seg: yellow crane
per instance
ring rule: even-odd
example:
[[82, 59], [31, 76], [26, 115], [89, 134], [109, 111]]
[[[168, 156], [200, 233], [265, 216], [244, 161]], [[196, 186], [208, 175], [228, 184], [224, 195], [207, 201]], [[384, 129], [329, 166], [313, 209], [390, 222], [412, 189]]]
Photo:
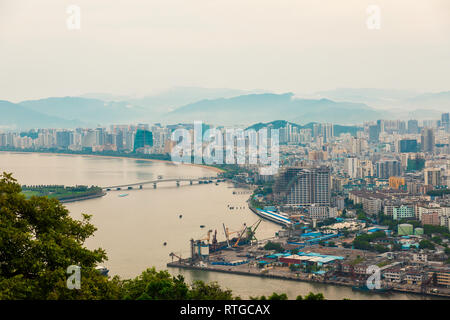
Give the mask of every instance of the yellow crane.
[[[239, 238], [243, 236], [241, 235], [245, 232], [246, 228], [246, 224], [244, 222], [244, 226], [243, 230], [231, 231], [229, 231], [228, 227], [225, 227], [224, 223], [223, 225], [225, 234], [228, 246], [228, 247], [232, 247], [230, 245], [230, 235], [232, 234], [239, 233], [238, 239]], [[235, 247], [234, 244], [233, 246]]]
[[243, 230], [240, 233], [237, 240], [233, 246], [233, 247], [237, 247], [242, 237], [245, 233], [247, 231], [247, 227], [245, 223], [244, 222], [244, 226]]
[[206, 240], [208, 243], [209, 245], [210, 238], [212, 231], [213, 230], [208, 230], [208, 232], [206, 236], [199, 240], [202, 241]]

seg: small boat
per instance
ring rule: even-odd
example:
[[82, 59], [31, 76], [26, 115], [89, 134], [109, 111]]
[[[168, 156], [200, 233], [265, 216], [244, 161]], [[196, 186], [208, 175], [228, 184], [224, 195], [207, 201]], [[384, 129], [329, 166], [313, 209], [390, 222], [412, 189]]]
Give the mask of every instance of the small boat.
[[376, 293], [386, 293], [391, 291], [393, 289], [390, 287], [383, 287], [378, 289], [376, 288], [370, 289], [364, 284], [365, 285], [353, 286], [352, 285], [352, 290], [355, 291], [371, 292]]
[[200, 228], [204, 228], [206, 226], [204, 225], [200, 225]]
[[124, 197], [130, 195], [126, 193], [127, 194], [120, 194], [119, 197]]
[[95, 268], [101, 275], [106, 276], [108, 276], [109, 269], [105, 268], [107, 267], [102, 266], [98, 266]]

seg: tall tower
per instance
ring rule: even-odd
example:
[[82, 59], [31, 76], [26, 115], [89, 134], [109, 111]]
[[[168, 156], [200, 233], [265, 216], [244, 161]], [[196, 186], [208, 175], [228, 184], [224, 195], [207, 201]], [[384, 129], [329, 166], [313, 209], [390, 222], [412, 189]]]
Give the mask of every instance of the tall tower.
[[432, 128], [425, 128], [422, 130], [421, 139], [422, 151], [431, 153], [434, 151], [435, 141], [434, 133]]

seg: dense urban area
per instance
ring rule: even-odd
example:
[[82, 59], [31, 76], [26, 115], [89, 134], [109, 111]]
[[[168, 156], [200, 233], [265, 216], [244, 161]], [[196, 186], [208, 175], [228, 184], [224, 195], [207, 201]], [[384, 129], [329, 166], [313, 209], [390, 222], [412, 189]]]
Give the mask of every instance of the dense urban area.
[[[351, 286], [355, 290], [385, 293], [397, 291], [450, 297], [450, 142], [450, 128], [449, 113], [443, 113], [440, 120], [380, 120], [355, 126], [340, 126], [327, 123], [310, 123], [304, 126], [284, 121], [257, 124], [247, 129], [258, 131], [263, 128], [279, 130], [280, 169], [274, 175], [260, 174], [260, 164], [212, 164], [224, 170], [216, 179], [226, 179], [249, 189], [248, 207], [261, 219], [269, 220], [280, 225], [280, 231], [270, 239], [257, 239], [260, 220], [251, 226], [244, 224], [241, 230], [231, 231], [223, 225], [226, 241], [217, 241], [217, 230], [205, 230], [206, 236], [201, 239], [190, 239], [191, 251], [190, 257], [182, 257], [172, 252], [169, 267], [197, 269], [303, 281], [310, 281]], [[179, 127], [193, 132], [193, 124], [161, 125], [113, 125], [109, 128], [64, 130], [60, 129], [37, 129], [24, 132], [0, 132], [0, 150], [8, 151], [51, 152], [110, 155], [170, 160], [169, 154], [176, 143], [171, 138], [172, 132]], [[379, 270], [381, 285], [368, 289], [367, 280], [375, 271]], [[225, 127], [216, 127], [224, 133]], [[204, 125], [205, 130], [212, 126]]]

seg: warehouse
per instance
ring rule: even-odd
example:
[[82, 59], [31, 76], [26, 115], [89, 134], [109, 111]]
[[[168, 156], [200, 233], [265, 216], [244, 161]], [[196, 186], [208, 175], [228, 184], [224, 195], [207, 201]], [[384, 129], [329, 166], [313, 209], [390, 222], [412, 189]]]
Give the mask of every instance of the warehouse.
[[343, 257], [337, 256], [322, 255], [317, 253], [306, 253], [300, 252], [298, 254], [278, 258], [280, 262], [285, 263], [289, 265], [294, 264], [304, 264], [308, 263], [315, 264], [320, 266], [335, 262], [335, 261], [344, 259]]

